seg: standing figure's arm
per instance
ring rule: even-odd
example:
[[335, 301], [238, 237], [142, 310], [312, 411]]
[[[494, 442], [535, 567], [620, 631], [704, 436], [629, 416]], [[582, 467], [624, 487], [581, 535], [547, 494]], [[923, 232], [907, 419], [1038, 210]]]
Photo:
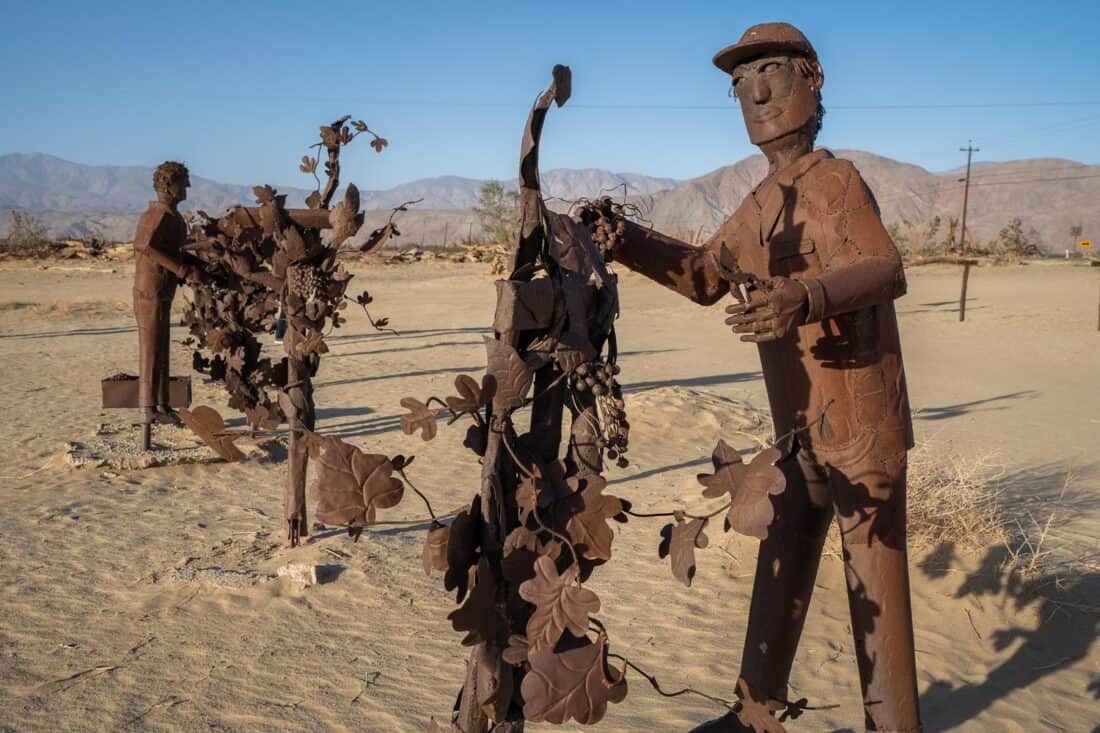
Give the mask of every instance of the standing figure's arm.
[[168, 217], [161, 212], [149, 211], [142, 216], [135, 234], [134, 245], [135, 253], [147, 256], [160, 267], [165, 269], [174, 274], [177, 278], [186, 279], [192, 272], [192, 268], [184, 264], [181, 259], [175, 258], [161, 250], [160, 246], [165, 240], [172, 235]]
[[901, 258], [895, 245], [882, 223], [877, 203], [857, 170], [852, 165], [845, 190], [844, 212], [846, 236], [840, 248], [826, 255], [823, 275], [801, 280], [808, 293], [807, 322], [813, 322], [895, 299], [905, 294], [906, 285]]
[[[729, 291], [728, 283], [722, 278], [714, 257], [722, 243], [722, 228], [703, 247], [695, 247], [682, 241], [628, 221], [622, 239], [614, 251], [615, 260], [657, 282], [702, 305], [709, 305], [716, 302]], [[735, 249], [731, 242], [726, 244], [731, 249]]]

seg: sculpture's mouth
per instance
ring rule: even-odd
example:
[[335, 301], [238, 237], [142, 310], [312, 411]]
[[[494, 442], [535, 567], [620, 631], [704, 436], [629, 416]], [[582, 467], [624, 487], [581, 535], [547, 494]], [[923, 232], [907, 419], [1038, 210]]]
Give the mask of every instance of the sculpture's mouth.
[[774, 106], [764, 106], [753, 115], [753, 120], [759, 123], [766, 122], [776, 118], [782, 115], [784, 111], [783, 107]]

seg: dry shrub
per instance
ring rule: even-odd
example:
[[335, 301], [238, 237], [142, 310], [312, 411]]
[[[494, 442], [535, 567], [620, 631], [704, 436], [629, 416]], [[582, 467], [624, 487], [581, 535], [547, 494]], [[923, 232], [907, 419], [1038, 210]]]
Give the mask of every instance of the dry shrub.
[[960, 455], [926, 442], [920, 442], [909, 454], [907, 498], [908, 530], [911, 545], [916, 549], [946, 542], [977, 550], [1007, 543], [1011, 535], [1001, 499], [1001, 480], [1006, 474], [1004, 467], [999, 465], [993, 453]]

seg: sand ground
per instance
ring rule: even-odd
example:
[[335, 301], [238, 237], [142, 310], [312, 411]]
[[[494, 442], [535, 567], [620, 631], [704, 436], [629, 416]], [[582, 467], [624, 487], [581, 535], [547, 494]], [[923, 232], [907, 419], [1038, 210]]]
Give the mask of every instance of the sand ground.
[[[294, 551], [283, 545], [280, 501], [285, 465], [275, 462], [175, 466], [143, 470], [69, 469], [59, 458], [66, 441], [90, 439], [100, 423], [122, 424], [136, 416], [99, 410], [99, 378], [135, 367], [136, 334], [129, 311], [130, 273], [7, 266], [0, 273], [0, 411], [10, 439], [0, 444], [0, 716], [1, 730], [326, 730], [423, 731], [431, 715], [446, 716], [461, 679], [465, 653], [445, 619], [452, 600], [419, 566], [424, 527], [380, 529], [354, 544], [339, 532], [320, 533]], [[909, 293], [898, 305], [918, 435], [961, 455], [995, 452], [1006, 471], [1002, 486], [1012, 512], [1044, 522], [1054, 510], [1049, 546], [1083, 556], [1097, 551], [1100, 522], [1100, 337], [1095, 323], [1100, 270], [1059, 265], [974, 271], [967, 322], [957, 323], [958, 270], [945, 267], [913, 269]], [[1096, 649], [1097, 614], [1005, 588], [995, 573], [998, 552], [963, 551], [947, 564], [941, 548], [912, 557], [922, 708], [928, 731], [1095, 731], [1100, 720], [1100, 653]], [[494, 292], [485, 265], [424, 264], [353, 269], [375, 297], [374, 315], [389, 315], [400, 336], [374, 333], [361, 315], [336, 333], [318, 379], [319, 427], [375, 451], [419, 455], [411, 474], [440, 510], [456, 508], [473, 495], [478, 468], [453, 427], [428, 445], [399, 432], [400, 397], [448, 393], [455, 374], [481, 372]], [[609, 471], [613, 489], [643, 509], [698, 502], [697, 474], [720, 435], [744, 449], [749, 440], [735, 434], [738, 403], [765, 406], [756, 351], [726, 333], [720, 308], [700, 309], [632, 275], [624, 275], [620, 343], [632, 425], [630, 469]], [[754, 560], [754, 545], [713, 531], [692, 589], [679, 586], [655, 555], [659, 525], [636, 520], [616, 531], [615, 559], [592, 578], [616, 647], [666, 682], [728, 694], [737, 670]], [[790, 723], [790, 730], [862, 731], [862, 713], [840, 561], [826, 557], [792, 680], [792, 696], [840, 706]], [[717, 712], [703, 700], [660, 698], [635, 676], [626, 703], [612, 707], [597, 731], [681, 731]], [[338, 564], [344, 568], [335, 581], [303, 589], [287, 579], [248, 583], [290, 561]], [[239, 571], [240, 588], [173, 578], [173, 569], [185, 565]], [[227, 412], [219, 389], [195, 379], [195, 401]], [[1098, 577], [1087, 572], [1065, 581], [1078, 596], [1097, 598]], [[408, 498], [389, 518], [421, 517], [424, 509]], [[175, 373], [186, 374], [190, 359], [184, 347], [174, 347]], [[1073, 480], [1061, 502], [1056, 501], [1069, 472]]]

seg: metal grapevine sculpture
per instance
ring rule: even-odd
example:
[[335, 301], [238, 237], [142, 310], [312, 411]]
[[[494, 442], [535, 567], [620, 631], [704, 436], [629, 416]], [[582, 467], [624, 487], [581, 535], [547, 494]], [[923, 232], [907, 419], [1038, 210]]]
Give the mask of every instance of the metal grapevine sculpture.
[[[583, 220], [549, 211], [540, 194], [537, 145], [549, 106], [568, 100], [571, 79], [568, 67], [556, 66], [551, 87], [539, 97], [528, 119], [520, 155], [521, 228], [508, 279], [498, 281], [493, 338], [486, 338], [487, 372], [479, 381], [464, 374], [455, 379], [456, 396], [403, 399], [402, 431], [427, 441], [436, 437], [438, 417], [470, 418], [463, 444], [482, 458], [482, 479], [479, 494], [445, 526], [421, 492], [432, 518], [422, 555], [423, 570], [442, 572], [444, 589], [455, 592], [458, 606], [448, 617], [472, 655], [447, 730], [465, 733], [519, 733], [527, 722], [594, 724], [604, 717], [608, 704], [621, 702], [627, 694], [626, 669], [637, 671], [663, 696], [699, 695], [745, 716], [754, 715], [752, 703], [731, 702], [689, 688], [665, 693], [655, 678], [626, 658], [610, 652], [607, 626], [595, 616], [602, 609], [599, 597], [585, 585], [595, 568], [612, 558], [612, 521], [625, 522], [632, 511], [629, 501], [605, 493], [604, 457], [626, 466], [629, 428], [619, 383], [614, 321], [618, 313], [617, 284]], [[376, 521], [376, 510], [395, 505], [403, 492], [395, 472], [415, 491], [405, 471], [412, 459], [367, 455], [333, 437], [309, 439], [332, 474], [320, 473], [311, 490], [322, 521], [347, 527], [353, 536]], [[755, 508], [759, 469], [754, 465], [745, 473], [726, 465], [735, 477], [714, 483], [714, 490], [735, 491], [744, 475], [752, 486], [733, 500]], [[678, 558], [684, 551], [679, 529], [671, 543]], [[519, 425], [518, 412], [530, 408], [526, 430]], [[445, 730], [433, 720], [428, 730]]]
[[[194, 368], [223, 383], [229, 393], [228, 406], [244, 413], [252, 430], [273, 429], [284, 419], [289, 423], [289, 475], [284, 496], [284, 513], [292, 546], [308, 533], [305, 491], [308, 456], [320, 450], [312, 435], [315, 419], [312, 378], [317, 374], [321, 355], [329, 351], [324, 339], [328, 330], [340, 327], [346, 320], [342, 313], [348, 305], [347, 289], [352, 275], [336, 260], [340, 245], [360, 229], [363, 219], [357, 187], [349, 183], [341, 201], [331, 205], [340, 181], [340, 151], [362, 133], [373, 135], [371, 144], [378, 153], [388, 144], [361, 122], [346, 116], [322, 127], [317, 148], [324, 150], [326, 182], [322, 189], [315, 158], [304, 156], [299, 170], [314, 175], [318, 187], [307, 199], [307, 209], [286, 209], [285, 198], [269, 186], [255, 186], [256, 207], [236, 206], [216, 220], [199, 211], [186, 250], [201, 262], [200, 271], [192, 283], [193, 297], [183, 317], [194, 339]], [[181, 412], [183, 419], [218, 452], [229, 461], [240, 457], [215, 410]], [[259, 335], [273, 331], [281, 311], [288, 323], [282, 358], [266, 356]], [[372, 251], [398, 232], [391, 222], [368, 237], [361, 250]], [[355, 301], [365, 309], [372, 299], [365, 291]], [[370, 320], [378, 328], [385, 326], [385, 319]]]
[[[552, 86], [538, 98], [529, 118], [522, 144], [520, 171], [521, 228], [508, 279], [498, 282], [493, 338], [487, 339], [487, 373], [480, 383], [465, 375], [455, 380], [459, 395], [440, 402], [453, 417], [472, 416], [464, 444], [482, 457], [482, 487], [472, 504], [458, 515], [450, 527], [436, 526], [428, 536], [424, 567], [444, 571], [444, 585], [462, 605], [449, 615], [454, 630], [465, 634], [462, 644], [474, 647], [451, 726], [466, 733], [520, 731], [525, 721], [594, 723], [627, 694], [625, 671], [611, 667], [606, 629], [593, 615], [601, 609], [597, 595], [582, 585], [596, 567], [611, 558], [612, 533], [608, 520], [625, 520], [626, 501], [604, 493], [603, 460], [605, 451], [624, 462], [628, 429], [617, 374], [614, 320], [619, 310], [616, 283], [582, 223], [547, 209], [539, 193], [538, 140], [550, 104], [564, 105], [570, 94], [570, 70], [557, 66]], [[435, 433], [435, 416], [426, 403], [406, 397], [403, 430], [430, 439]], [[518, 426], [515, 412], [530, 407], [529, 428]], [[567, 430], [566, 454], [558, 454]]]
[[[882, 223], [873, 197], [854, 165], [813, 146], [825, 112], [820, 100], [824, 75], [815, 50], [802, 33], [787, 23], [766, 23], [749, 28], [738, 42], [716, 54], [714, 64], [730, 75], [751, 142], [759, 146], [769, 161], [769, 173], [705, 247], [697, 248], [602, 212], [614, 222], [612, 250], [615, 260], [700, 303], [711, 304], [730, 291], [739, 302], [728, 307], [726, 322], [743, 341], [757, 343], [777, 436], [776, 445], [745, 465], [721, 442], [714, 453], [715, 474], [702, 477], [707, 496], [729, 495], [728, 525], [761, 540], [738, 688], [744, 705], [753, 707], [752, 722], [735, 713], [700, 727], [698, 731], [774, 730], [768, 707], [782, 706], [829, 523], [836, 513], [840, 527], [867, 729], [920, 731], [906, 548], [905, 500], [907, 453], [913, 439], [894, 301], [906, 291], [901, 259]], [[694, 549], [705, 545], [706, 518], [683, 517], [666, 529], [663, 546], [678, 578], [691, 581]]]

